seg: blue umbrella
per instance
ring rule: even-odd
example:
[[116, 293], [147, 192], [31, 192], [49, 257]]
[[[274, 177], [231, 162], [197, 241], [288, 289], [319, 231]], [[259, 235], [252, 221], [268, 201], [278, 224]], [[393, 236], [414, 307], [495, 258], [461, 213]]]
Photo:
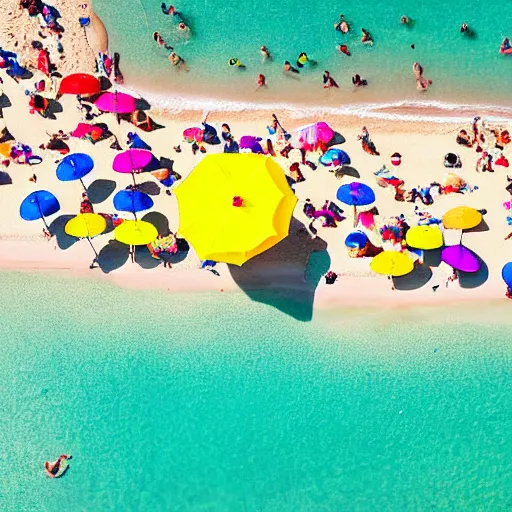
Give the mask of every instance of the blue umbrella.
[[354, 231], [349, 233], [345, 240], [346, 247], [352, 248], [361, 249], [365, 247], [369, 240], [366, 234], [360, 231]]
[[42, 219], [47, 229], [49, 230], [49, 228], [44, 217], [54, 214], [60, 210], [60, 205], [56, 197], [51, 192], [44, 190], [40, 190], [31, 193], [24, 199], [20, 206], [20, 215], [22, 219], [29, 221]]
[[508, 262], [510, 263], [505, 264], [502, 270], [502, 277], [507, 286], [508, 287], [512, 288], [512, 262]]
[[340, 186], [336, 195], [338, 200], [346, 204], [354, 206], [354, 226], [357, 226], [357, 214], [356, 207], [370, 204], [375, 201], [375, 192], [368, 186], [359, 182], [354, 182]]
[[329, 166], [334, 165], [334, 166], [347, 165], [351, 163], [349, 155], [345, 152], [341, 150], [336, 148], [332, 148], [327, 151], [320, 157], [319, 162], [325, 166]]
[[144, 211], [153, 207], [154, 203], [150, 196], [147, 194], [136, 190], [126, 189], [120, 191], [114, 196], [113, 201], [115, 209], [133, 213], [136, 219], [136, 212]]
[[82, 153], [74, 153], [65, 157], [58, 166], [56, 172], [58, 179], [62, 181], [69, 181], [80, 180], [81, 184], [86, 192], [87, 190], [82, 180], [84, 176], [91, 172], [94, 167], [94, 161], [89, 155]]

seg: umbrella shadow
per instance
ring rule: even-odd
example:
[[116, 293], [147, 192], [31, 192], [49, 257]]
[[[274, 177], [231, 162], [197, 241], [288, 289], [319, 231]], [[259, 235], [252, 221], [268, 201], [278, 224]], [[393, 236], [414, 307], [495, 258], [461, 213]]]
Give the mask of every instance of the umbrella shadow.
[[327, 147], [329, 148], [333, 146], [342, 144], [346, 142], [346, 140], [343, 135], [342, 135], [338, 132], [334, 131], [334, 134], [331, 140], [327, 143]]
[[71, 219], [75, 217], [75, 215], [61, 215], [52, 222], [49, 227], [50, 232], [54, 235], [57, 241], [57, 244], [60, 249], [65, 250], [71, 247], [75, 243], [80, 239], [71, 236], [64, 232], [65, 226], [67, 222]]
[[137, 185], [137, 189], [141, 192], [143, 192], [149, 195], [154, 196], [160, 195], [161, 190], [159, 186], [155, 182], [151, 181], [147, 181], [141, 183]]
[[[327, 243], [320, 238], [312, 239], [305, 227], [297, 219], [292, 219], [289, 236], [267, 251], [253, 258], [240, 267], [233, 265], [227, 265], [234, 280], [243, 292], [251, 299], [271, 306], [300, 321], [306, 322], [312, 320], [315, 290], [321, 277], [331, 260], [326, 253]], [[312, 252], [324, 252], [324, 254], [316, 258], [311, 267], [308, 272], [308, 277], [306, 281], [306, 268]]]
[[350, 166], [346, 165], [345, 165], [331, 171], [332, 172], [334, 173], [336, 178], [340, 180], [344, 178], [346, 176], [358, 179], [360, 178], [360, 173], [354, 168]]
[[143, 98], [136, 98], [135, 102], [136, 108], [136, 110], [150, 110], [151, 108], [151, 106], [147, 100]]
[[87, 194], [90, 200], [94, 204], [98, 204], [104, 202], [114, 191], [116, 187], [116, 182], [112, 180], [104, 179], [98, 179], [93, 182], [87, 187]]
[[159, 258], [154, 258], [151, 254], [146, 246], [135, 246], [135, 262], [142, 268], [148, 270], [153, 269], [160, 265], [163, 261]]
[[442, 248], [438, 248], [440, 249], [428, 250], [423, 251], [423, 259], [424, 265], [427, 265], [429, 267], [439, 267], [439, 266], [441, 262], [441, 258]]
[[149, 172], [161, 169], [161, 166], [160, 161], [157, 157], [153, 155], [151, 161], [143, 168], [142, 172]]
[[48, 106], [46, 110], [47, 116], [49, 118], [53, 120], [57, 119], [56, 118], [56, 114], [64, 112], [61, 103], [53, 99], [49, 99], [48, 102]]
[[480, 269], [476, 272], [470, 273], [460, 271], [458, 272], [459, 278], [459, 284], [461, 288], [467, 289], [471, 289], [479, 287], [485, 283], [488, 279], [489, 275], [489, 270], [487, 264], [479, 256], [478, 259], [481, 265]]
[[395, 289], [405, 291], [418, 289], [422, 287], [428, 283], [432, 276], [432, 272], [429, 266], [424, 263], [415, 265], [413, 271], [406, 275], [398, 277], [394, 277], [393, 281]]
[[10, 175], [6, 172], [2, 171], [0, 171], [0, 186], [3, 185], [11, 185], [12, 183], [12, 179]]
[[489, 227], [484, 218], [482, 221], [476, 227], [469, 229], [464, 230], [463, 233], [469, 233], [484, 232], [489, 231]]
[[167, 217], [161, 213], [157, 211], [153, 211], [144, 215], [141, 220], [148, 222], [154, 226], [157, 230], [159, 235], [167, 236], [171, 233], [169, 225], [169, 221]]
[[120, 243], [116, 240], [110, 240], [107, 245], [100, 250], [98, 254], [98, 262], [99, 266], [104, 273], [109, 273], [123, 266], [128, 261], [129, 255], [129, 247], [125, 244]]
[[8, 108], [12, 106], [12, 104], [8, 96], [4, 93], [5, 94], [0, 95], [0, 108]]
[[174, 160], [171, 159], [167, 157], [160, 157], [160, 160], [159, 160], [161, 168], [170, 170], [171, 171], [173, 170]]

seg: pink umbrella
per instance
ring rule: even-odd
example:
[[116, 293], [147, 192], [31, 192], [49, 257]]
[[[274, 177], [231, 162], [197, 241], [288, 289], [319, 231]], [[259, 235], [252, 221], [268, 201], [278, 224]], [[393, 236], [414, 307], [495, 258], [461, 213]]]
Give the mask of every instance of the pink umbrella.
[[334, 132], [326, 122], [319, 122], [304, 127], [298, 130], [299, 142], [303, 149], [310, 151], [316, 150], [320, 144], [326, 144], [331, 141], [334, 136]]
[[148, 165], [151, 161], [153, 157], [152, 153], [150, 151], [139, 149], [130, 149], [116, 155], [114, 159], [112, 167], [114, 171], [121, 173], [131, 173], [135, 185], [134, 171], [139, 171]]
[[105, 92], [95, 102], [96, 107], [100, 110], [117, 114], [131, 113], [136, 110], [136, 102], [135, 98], [127, 94], [115, 92], [116, 93]]

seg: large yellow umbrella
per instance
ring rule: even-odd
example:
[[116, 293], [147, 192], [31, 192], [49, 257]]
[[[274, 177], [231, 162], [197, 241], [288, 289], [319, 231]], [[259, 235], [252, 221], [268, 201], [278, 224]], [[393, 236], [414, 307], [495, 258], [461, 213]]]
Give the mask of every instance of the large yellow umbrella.
[[142, 245], [146, 245], [157, 239], [158, 235], [157, 229], [149, 222], [138, 220], [124, 220], [120, 225], [115, 228], [114, 234], [116, 240], [130, 246], [130, 255], [133, 263], [134, 259], [134, 251], [132, 250], [132, 246]]
[[82, 213], [69, 220], [66, 224], [64, 230], [66, 234], [81, 239], [86, 238], [94, 251], [95, 259], [91, 267], [93, 266], [98, 257], [98, 255], [92, 243], [91, 238], [96, 236], [104, 232], [107, 226], [105, 218], [99, 214], [89, 213]]
[[288, 185], [283, 170], [272, 158], [256, 154], [219, 154], [206, 156], [185, 181], [175, 189], [180, 215], [179, 233], [193, 246], [201, 260], [211, 260], [241, 265], [251, 258], [265, 251], [276, 244], [288, 235], [291, 218], [297, 199]]
[[440, 248], [443, 244], [443, 236], [438, 226], [436, 225], [425, 225], [423, 226], [414, 226], [409, 229], [406, 234], [406, 243], [411, 247], [424, 250], [430, 250]]
[[406, 254], [394, 251], [384, 251], [373, 258], [370, 264], [370, 266], [374, 272], [388, 276], [397, 277], [405, 275], [411, 272], [414, 267], [414, 262]]
[[461, 206], [452, 209], [445, 213], [442, 219], [445, 228], [454, 229], [470, 229], [479, 225], [482, 220], [482, 214], [475, 209], [465, 206]]

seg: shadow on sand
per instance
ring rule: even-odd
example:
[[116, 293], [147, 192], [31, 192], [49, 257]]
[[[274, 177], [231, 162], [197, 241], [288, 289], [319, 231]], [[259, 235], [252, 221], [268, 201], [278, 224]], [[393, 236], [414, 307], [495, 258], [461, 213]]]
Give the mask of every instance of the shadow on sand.
[[129, 247], [125, 244], [120, 243], [116, 240], [110, 240], [107, 245], [100, 250], [98, 256], [98, 263], [101, 269], [105, 273], [109, 273], [123, 266], [129, 260]]
[[71, 219], [75, 217], [75, 215], [61, 215], [52, 222], [49, 227], [50, 231], [56, 238], [58, 247], [63, 250], [66, 250], [79, 240], [65, 233], [64, 229], [67, 222]]
[[[316, 288], [321, 277], [329, 269], [330, 259], [326, 249], [328, 244], [320, 238], [312, 239], [303, 224], [292, 218], [289, 236], [272, 248], [248, 261], [241, 267], [230, 265], [228, 267], [233, 279], [244, 293], [253, 300], [269, 305], [298, 320], [306, 322], [312, 319], [314, 297]], [[317, 251], [321, 252], [308, 270], [308, 280], [305, 279], [306, 269], [311, 253]]]
[[93, 182], [87, 187], [87, 193], [90, 200], [93, 204], [98, 204], [104, 202], [114, 191], [116, 187], [116, 182], [112, 180], [104, 179], [98, 179]]
[[459, 271], [459, 284], [462, 288], [469, 289], [476, 288], [484, 284], [488, 280], [489, 274], [489, 270], [487, 264], [482, 259], [478, 257], [480, 262], [481, 266], [478, 272], [470, 273]]
[[414, 290], [422, 287], [429, 282], [432, 276], [432, 272], [429, 266], [424, 263], [415, 265], [413, 271], [406, 275], [398, 277], [393, 278], [394, 286], [396, 290]]

